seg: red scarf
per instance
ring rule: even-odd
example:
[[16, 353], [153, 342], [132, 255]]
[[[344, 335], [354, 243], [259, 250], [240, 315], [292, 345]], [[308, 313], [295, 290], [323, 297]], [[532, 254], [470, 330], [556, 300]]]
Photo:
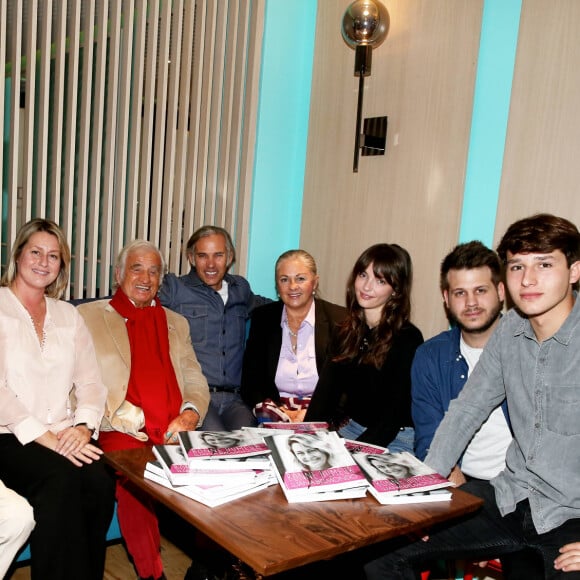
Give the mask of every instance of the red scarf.
[[130, 346], [131, 358], [131, 368], [126, 399], [131, 403], [143, 409], [145, 418], [145, 430], [153, 444], [162, 444], [169, 422], [178, 415], [183, 400], [170, 356], [167, 320], [165, 310], [160, 306], [151, 306], [137, 309], [119, 287], [110, 302], [111, 306], [125, 319]]

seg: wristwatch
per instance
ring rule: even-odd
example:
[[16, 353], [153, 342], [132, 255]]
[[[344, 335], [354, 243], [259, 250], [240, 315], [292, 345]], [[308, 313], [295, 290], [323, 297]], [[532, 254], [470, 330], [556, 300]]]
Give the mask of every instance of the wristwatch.
[[91, 433], [91, 435], [94, 434], [95, 428], [89, 425], [85, 422], [81, 422], [83, 423], [78, 423], [74, 425], [75, 427], [79, 426], [83, 426], [87, 428]]

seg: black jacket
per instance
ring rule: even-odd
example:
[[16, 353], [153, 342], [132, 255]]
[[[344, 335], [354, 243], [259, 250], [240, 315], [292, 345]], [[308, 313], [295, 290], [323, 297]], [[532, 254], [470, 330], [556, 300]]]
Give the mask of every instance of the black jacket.
[[[249, 335], [244, 356], [241, 387], [241, 395], [246, 404], [252, 407], [268, 398], [279, 403], [279, 393], [275, 383], [275, 377], [279, 360], [282, 343], [282, 334], [281, 321], [283, 306], [283, 301], [263, 305], [253, 311]], [[330, 348], [330, 342], [335, 326], [346, 317], [346, 308], [315, 298], [315, 327], [314, 331], [317, 369], [319, 377], [326, 363]]]
[[382, 367], [378, 369], [369, 364], [360, 364], [357, 360], [340, 362], [330, 362], [321, 375], [305, 418], [306, 421], [325, 421], [337, 428], [350, 418], [367, 428], [357, 439], [386, 447], [394, 439], [401, 427], [412, 426], [411, 411], [411, 365], [416, 350], [423, 341], [422, 333], [412, 323], [407, 323], [395, 336]]

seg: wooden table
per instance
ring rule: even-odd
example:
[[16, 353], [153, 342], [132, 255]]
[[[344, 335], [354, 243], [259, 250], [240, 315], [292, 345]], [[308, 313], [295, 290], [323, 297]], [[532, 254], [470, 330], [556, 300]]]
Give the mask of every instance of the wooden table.
[[482, 500], [460, 490], [453, 490], [453, 496], [450, 502], [414, 504], [391, 506], [381, 505], [372, 498], [289, 504], [278, 485], [212, 509], [167, 488], [143, 478], [146, 462], [155, 458], [149, 448], [108, 452], [104, 457], [112, 467], [126, 476], [141, 489], [176, 513], [250, 567], [260, 576], [268, 576], [318, 561], [332, 558], [346, 552], [398, 536], [423, 530], [437, 523], [475, 511], [482, 504]]

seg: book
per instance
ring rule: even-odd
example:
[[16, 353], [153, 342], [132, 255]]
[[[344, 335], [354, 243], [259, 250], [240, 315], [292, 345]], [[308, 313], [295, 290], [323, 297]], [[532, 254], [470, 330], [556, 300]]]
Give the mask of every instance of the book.
[[235, 474], [238, 481], [242, 480], [246, 474], [246, 480], [252, 479], [256, 471], [270, 470], [271, 466], [267, 455], [244, 458], [233, 458], [213, 460], [202, 459], [191, 465], [185, 456], [180, 446], [176, 445], [153, 445], [153, 452], [161, 468], [173, 485], [185, 485], [200, 482], [205, 482], [221, 480], [229, 474]]
[[288, 493], [282, 488], [285, 494], [288, 503], [302, 503], [339, 500], [364, 498], [367, 492], [368, 486], [364, 484], [364, 486], [328, 491], [310, 491], [302, 492], [296, 491]]
[[235, 457], [187, 458], [187, 461], [190, 473], [235, 473], [256, 470], [271, 470], [271, 465], [269, 459], [269, 450], [267, 454], [244, 457]]
[[432, 490], [452, 486], [451, 482], [439, 474], [408, 452], [375, 454], [369, 454], [360, 452], [352, 454], [353, 458], [360, 467], [369, 481], [374, 492], [373, 495], [377, 498]]
[[[362, 497], [368, 485], [366, 478], [344, 445], [344, 441], [334, 432], [321, 431], [312, 433], [296, 433], [280, 432], [264, 438], [271, 452], [271, 461], [277, 478], [288, 501], [318, 501], [348, 497]], [[353, 490], [349, 496], [346, 490]], [[341, 492], [334, 494], [321, 492]]]
[[353, 453], [380, 454], [389, 453], [388, 448], [382, 447], [377, 445], [359, 441], [355, 440], [345, 439], [345, 446], [349, 452]]
[[188, 458], [189, 467], [191, 472], [218, 472], [227, 473], [242, 472], [250, 470], [270, 470], [269, 453], [267, 454], [247, 457], [205, 458]]
[[241, 429], [233, 431], [187, 431], [179, 432], [178, 435], [181, 447], [190, 464], [192, 459], [206, 459], [237, 458], [268, 454], [269, 450], [265, 443], [262, 435], [246, 430]]
[[260, 491], [276, 483], [276, 479], [269, 473], [265, 473], [260, 477], [258, 476], [252, 484], [249, 484], [227, 487], [216, 485], [196, 485], [174, 486], [171, 483], [166, 477], [148, 469], [144, 471], [144, 478], [161, 485], [209, 507], [215, 507]]
[[295, 422], [291, 423], [283, 422], [265, 422], [261, 423], [261, 427], [270, 430], [279, 430], [297, 432], [313, 432], [323, 430], [328, 431], [330, 425], [326, 422]]
[[181, 447], [177, 445], [153, 445], [152, 449], [159, 465], [161, 466], [163, 474], [170, 480], [173, 485], [184, 484], [190, 482], [189, 465]]
[[274, 431], [293, 432], [293, 433], [306, 432], [327, 431], [329, 430], [328, 423], [322, 422], [299, 422], [295, 423], [281, 422], [265, 422], [256, 427], [242, 427], [242, 430], [253, 433], [263, 437], [272, 435]]
[[385, 495], [378, 492], [371, 485], [368, 489], [369, 493], [382, 504], [388, 505], [392, 505], [416, 503], [422, 503], [444, 501], [451, 501], [452, 493], [447, 489], [438, 489], [427, 491], [410, 493], [398, 495]]
[[146, 463], [145, 470], [153, 473], [159, 476], [164, 478], [169, 479], [167, 474], [164, 469], [162, 465], [157, 459], [153, 461], [149, 461]]
[[174, 484], [169, 477], [159, 461], [151, 461], [146, 464], [145, 472], [150, 472], [169, 481], [173, 487], [177, 488], [183, 485], [219, 490], [223, 490], [236, 488], [255, 484], [255, 482], [263, 479], [272, 478], [275, 482], [275, 477], [272, 471], [264, 471], [250, 470], [246, 472], [241, 472], [225, 473], [221, 472], [201, 473], [192, 473], [191, 479], [187, 481], [183, 480], [178, 484]]

